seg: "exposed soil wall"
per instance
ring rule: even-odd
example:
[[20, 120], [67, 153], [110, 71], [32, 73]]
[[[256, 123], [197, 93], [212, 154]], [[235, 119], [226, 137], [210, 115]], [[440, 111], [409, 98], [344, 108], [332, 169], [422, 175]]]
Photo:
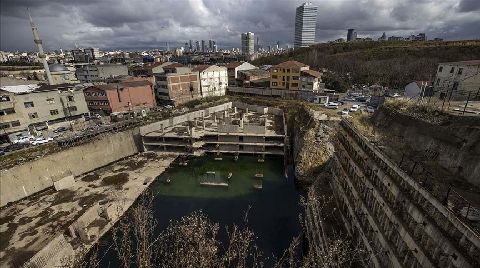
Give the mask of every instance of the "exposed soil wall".
[[459, 177], [477, 186], [480, 186], [480, 118], [455, 116], [451, 116], [444, 120], [439, 124], [432, 124], [387, 108], [383, 107], [373, 115], [373, 123], [377, 126], [382, 128], [394, 135], [402, 137], [404, 141], [414, 148], [419, 151], [423, 151], [427, 150], [437, 152], [439, 156], [435, 160], [440, 166]]

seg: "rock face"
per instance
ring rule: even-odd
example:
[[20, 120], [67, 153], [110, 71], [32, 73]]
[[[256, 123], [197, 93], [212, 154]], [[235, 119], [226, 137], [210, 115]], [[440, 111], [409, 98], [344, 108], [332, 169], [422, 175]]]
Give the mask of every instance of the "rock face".
[[309, 184], [314, 182], [316, 175], [322, 172], [334, 152], [333, 144], [331, 142], [332, 135], [334, 135], [337, 122], [329, 120], [328, 116], [317, 111], [313, 111], [303, 107], [297, 112], [295, 119], [293, 146], [293, 155], [295, 163], [295, 175], [299, 182]]

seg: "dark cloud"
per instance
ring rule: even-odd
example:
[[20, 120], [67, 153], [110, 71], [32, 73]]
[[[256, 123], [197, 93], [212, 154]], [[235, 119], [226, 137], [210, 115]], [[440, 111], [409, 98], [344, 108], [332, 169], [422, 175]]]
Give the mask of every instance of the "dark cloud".
[[[215, 39], [220, 47], [240, 47], [240, 32], [251, 31], [260, 37], [260, 44], [272, 45], [279, 41], [282, 45], [293, 44], [295, 8], [302, 3], [299, 0], [83, 0], [0, 0], [0, 49], [5, 50], [34, 50], [32, 36], [25, 12], [28, 7], [38, 27], [46, 49], [71, 49], [77, 44], [81, 46], [93, 46], [105, 49], [115, 48], [138, 49], [163, 47], [167, 41], [172, 46], [181, 45], [188, 40]], [[363, 36], [379, 37], [384, 31], [389, 35], [401, 35], [406, 36], [420, 32], [426, 32], [428, 36], [450, 39], [470, 39], [479, 38], [476, 25], [480, 25], [480, 0], [318, 0], [313, 2], [318, 5], [317, 32], [317, 42], [326, 41], [346, 36], [346, 28], [354, 28]]]

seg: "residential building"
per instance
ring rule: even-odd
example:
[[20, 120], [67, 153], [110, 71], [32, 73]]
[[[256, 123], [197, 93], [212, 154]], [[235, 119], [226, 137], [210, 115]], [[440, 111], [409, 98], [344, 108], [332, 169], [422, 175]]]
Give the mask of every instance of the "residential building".
[[81, 116], [88, 111], [83, 92], [83, 86], [71, 84], [54, 85], [40, 84], [32, 84], [28, 85], [6, 86], [0, 87], [0, 116], [1, 120], [0, 127], [0, 136], [5, 136], [11, 133], [29, 130], [34, 132], [36, 127], [43, 128], [48, 127], [49, 123]]
[[413, 99], [432, 96], [433, 94], [433, 89], [432, 82], [430, 81], [413, 81], [405, 86], [404, 92], [404, 96]]
[[252, 55], [254, 52], [254, 33], [251, 32], [241, 33], [241, 45], [242, 53], [246, 55]]
[[72, 50], [71, 53], [73, 57], [74, 62], [79, 63], [92, 63], [100, 58], [100, 53], [98, 48], [92, 48], [78, 49], [79, 48]]
[[151, 83], [145, 80], [140, 81], [128, 81], [117, 83], [99, 85], [95, 85], [87, 88], [84, 90], [85, 100], [90, 112], [102, 115], [109, 115], [113, 113], [131, 111], [138, 111], [151, 108], [156, 106], [154, 92]]
[[[236, 82], [237, 80], [237, 86], [246, 87], [257, 87], [268, 88], [270, 84], [270, 75], [269, 71], [264, 70], [260, 69], [252, 69], [248, 70], [239, 70], [238, 72]], [[229, 77], [229, 81], [230, 83], [230, 79]]]
[[480, 96], [480, 60], [471, 60], [469, 61], [465, 61], [441, 63], [438, 66], [434, 84], [435, 94], [442, 98], [446, 97], [447, 99], [462, 100], [468, 98], [469, 93], [471, 98]]
[[300, 89], [303, 90], [317, 92], [321, 90], [325, 86], [322, 86], [322, 81], [321, 77], [322, 75], [320, 72], [312, 70], [302, 70], [300, 73]]
[[244, 70], [248, 70], [257, 69], [257, 67], [247, 62], [231, 62], [226, 65], [227, 69], [228, 77], [228, 85], [231, 86], [240, 86], [240, 84], [243, 84], [238, 79], [238, 71]]
[[218, 96], [222, 96], [226, 94], [226, 90], [228, 83], [227, 67], [222, 67], [215, 65], [200, 65], [195, 67], [192, 71], [199, 73], [200, 85], [200, 92], [202, 97]]
[[297, 7], [296, 12], [295, 25], [295, 29], [294, 48], [307, 47], [314, 44], [315, 40], [315, 35], [317, 12], [317, 7], [310, 2], [304, 2], [301, 6]]
[[155, 94], [159, 104], [160, 103], [178, 105], [201, 97], [200, 91], [199, 74], [198, 72], [192, 72], [189, 68], [177, 63], [172, 63], [170, 66], [164, 66], [165, 72], [160, 74], [155, 74], [156, 85], [155, 86]]
[[288, 61], [281, 63], [270, 68], [270, 88], [277, 89], [285, 89], [296, 90], [300, 89], [300, 79], [301, 71], [309, 70], [309, 66], [300, 62], [296, 61]]
[[101, 81], [110, 78], [114, 78], [118, 76], [124, 76], [128, 75], [128, 68], [126, 65], [116, 64], [103, 64], [99, 65], [85, 65], [78, 67], [76, 71], [76, 75], [78, 79], [81, 83]]
[[51, 84], [53, 85], [66, 84], [74, 84], [79, 83], [79, 81], [76, 77], [75, 72], [74, 70], [70, 70], [65, 66], [61, 64], [50, 64], [49, 67], [51, 77], [52, 81]]

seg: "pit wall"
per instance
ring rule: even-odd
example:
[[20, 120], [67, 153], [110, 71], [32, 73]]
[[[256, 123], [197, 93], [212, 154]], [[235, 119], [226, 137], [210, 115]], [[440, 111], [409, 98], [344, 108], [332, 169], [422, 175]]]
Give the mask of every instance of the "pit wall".
[[139, 128], [134, 128], [129, 130], [108, 135], [92, 142], [74, 147], [42, 158], [19, 165], [7, 170], [3, 171], [0, 180], [0, 206], [5, 206], [7, 203], [16, 201], [53, 186], [55, 179], [66, 172], [70, 172], [74, 177], [88, 172], [139, 152], [140, 144], [138, 136], [139, 132]]
[[383, 107], [374, 114], [373, 119], [374, 124], [383, 128], [393, 135], [399, 136], [403, 137], [404, 141], [417, 150], [422, 151], [428, 150], [439, 153], [436, 161], [439, 165], [476, 186], [480, 186], [480, 127], [480, 119], [456, 116], [449, 120], [451, 123], [447, 125], [435, 125], [399, 113]]

